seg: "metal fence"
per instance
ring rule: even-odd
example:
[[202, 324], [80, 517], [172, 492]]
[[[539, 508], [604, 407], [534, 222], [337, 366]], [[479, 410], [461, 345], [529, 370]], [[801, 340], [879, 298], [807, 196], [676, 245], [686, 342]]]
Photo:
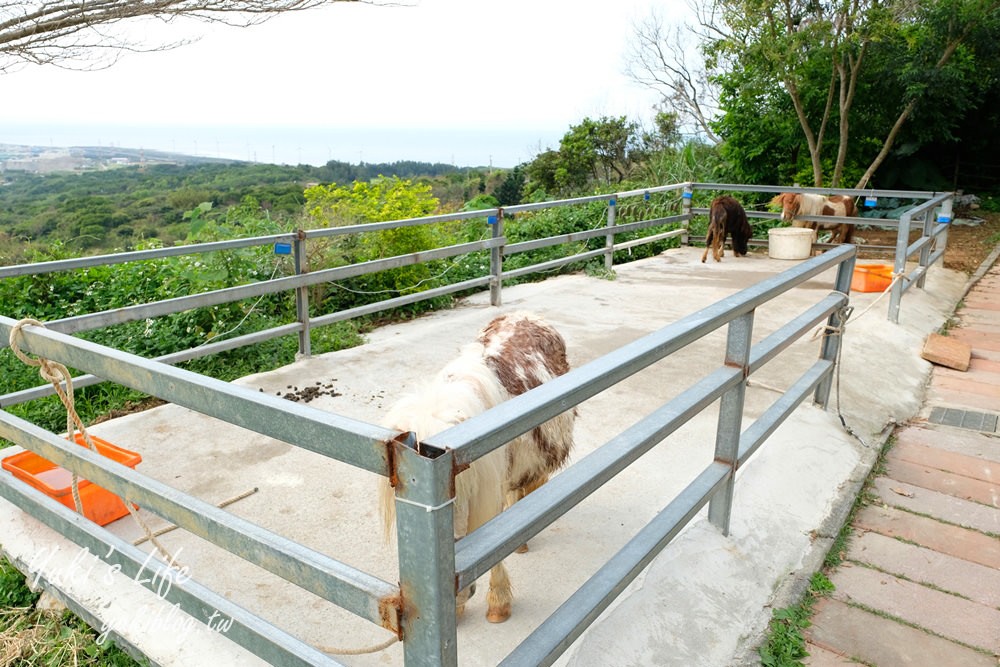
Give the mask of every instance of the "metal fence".
[[[720, 404], [714, 460], [652, 521], [505, 659], [504, 665], [550, 665], [706, 503], [710, 521], [728, 533], [736, 471], [807, 396], [824, 406], [828, 400], [857, 250], [848, 244], [807, 260], [420, 443], [401, 433], [172, 367], [171, 363], [284, 335], [298, 335], [302, 354], [308, 354], [309, 328], [447, 293], [489, 287], [493, 304], [500, 304], [503, 279], [600, 256], [611, 267], [616, 233], [661, 227], [665, 229], [630, 244], [687, 235], [690, 218], [705, 212], [691, 204], [698, 190], [775, 192], [776, 188], [688, 183], [617, 194], [419, 219], [23, 266], [0, 268], [0, 278], [255, 245], [288, 244], [300, 271], [308, 239], [487, 215], [492, 229], [491, 239], [358, 265], [313, 272], [166, 301], [68, 318], [22, 329], [21, 349], [90, 373], [73, 384], [111, 381], [382, 476], [404, 477], [410, 482], [397, 487], [400, 585], [391, 584], [78, 446], [0, 409], [0, 436], [21, 445], [232, 553], [398, 635], [404, 642], [405, 665], [457, 665], [454, 595], [718, 399]], [[451, 497], [455, 472], [496, 448], [722, 327], [727, 329], [726, 353], [715, 370], [560, 474], [543, 487], [459, 542], [454, 542]], [[73, 332], [286, 290], [295, 292], [299, 322], [151, 360], [75, 338]], [[488, 248], [492, 258], [488, 276], [346, 311], [309, 318], [306, 288], [319, 282]], [[227, 636], [271, 663], [285, 665], [336, 665], [336, 660], [190, 579], [172, 586], [164, 598], [193, 614], [212, 608], [233, 619]], [[106, 561], [131, 577], [140, 571], [149, 555], [6, 474], [0, 474], [0, 495], [93, 553], [109, 554]], [[823, 322], [828, 328], [818, 359], [753, 424], [741, 431], [746, 378]], [[504, 215], [551, 206], [568, 206], [596, 201], [608, 202], [607, 224], [601, 229], [507, 245], [503, 232]], [[752, 345], [755, 309], [831, 268], [837, 270], [830, 293]], [[505, 273], [502, 258], [528, 249], [605, 236], [606, 247]], [[933, 238], [943, 238], [926, 216], [936, 206], [948, 207], [950, 194], [905, 193], [928, 201], [899, 225], [901, 240], [911, 218], [924, 215], [924, 241], [900, 246], [905, 253], [921, 252], [921, 270], [908, 284], [918, 283], [941, 251], [931, 252]], [[616, 225], [616, 207], [621, 199], [677, 192], [682, 213]], [[0, 397], [4, 407], [51, 393], [51, 387], [25, 390]], [[16, 320], [0, 316], [0, 340], [6, 342]]]

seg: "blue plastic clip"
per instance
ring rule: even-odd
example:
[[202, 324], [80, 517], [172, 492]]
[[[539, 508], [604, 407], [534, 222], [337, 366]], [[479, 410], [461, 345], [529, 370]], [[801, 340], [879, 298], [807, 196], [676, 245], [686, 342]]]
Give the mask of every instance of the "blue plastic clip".
[[493, 215], [487, 216], [487, 220], [488, 224], [493, 225], [497, 224], [497, 216]]
[[613, 207], [616, 206], [616, 199], [612, 198], [610, 198], [608, 204]]
[[278, 255], [290, 255], [292, 252], [292, 245], [289, 243], [284, 243], [276, 242], [274, 245], [274, 253]]
[[685, 199], [692, 199], [693, 197], [693, 192], [689, 191], [686, 191], [682, 193], [682, 198]]
[[644, 195], [644, 199], [645, 201], [649, 201], [650, 197], [650, 193], [649, 192], [645, 192]]
[[865, 206], [872, 207], [876, 206], [877, 202], [877, 197], [870, 196], [865, 198], [864, 203]]
[[937, 222], [940, 224], [950, 224], [951, 222], [951, 217], [946, 215], [939, 215], [937, 218]]

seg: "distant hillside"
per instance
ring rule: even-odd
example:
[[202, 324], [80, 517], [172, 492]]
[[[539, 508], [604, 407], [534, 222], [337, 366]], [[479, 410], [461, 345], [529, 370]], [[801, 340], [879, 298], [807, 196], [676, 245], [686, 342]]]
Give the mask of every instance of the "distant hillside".
[[108, 169], [131, 165], [167, 164], [182, 165], [213, 164], [234, 164], [240, 161], [181, 154], [161, 151], [111, 146], [92, 146], [48, 147], [12, 144], [0, 144], [0, 172], [17, 171], [32, 173], [50, 173], [64, 171], [80, 171]]
[[387, 175], [428, 183], [445, 210], [455, 210], [503, 177], [501, 170], [485, 170], [407, 161], [385, 164], [354, 164], [332, 161], [320, 167], [308, 165], [289, 166], [197, 157], [137, 149], [105, 147], [78, 147], [69, 149], [0, 145], [0, 265], [19, 262], [29, 244], [62, 241], [71, 254], [130, 247], [155, 238], [168, 245], [186, 238], [190, 225], [185, 215], [206, 201], [212, 203], [212, 217], [224, 216], [227, 208], [250, 198], [275, 220], [302, 215], [304, 188], [317, 183], [348, 184]]

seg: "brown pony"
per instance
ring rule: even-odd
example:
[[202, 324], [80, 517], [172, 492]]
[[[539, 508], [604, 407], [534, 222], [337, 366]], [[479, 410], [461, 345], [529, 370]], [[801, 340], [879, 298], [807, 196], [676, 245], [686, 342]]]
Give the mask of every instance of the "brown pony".
[[721, 196], [716, 198], [711, 202], [709, 215], [710, 219], [706, 239], [706, 247], [701, 260], [704, 264], [710, 248], [714, 259], [718, 263], [724, 255], [724, 245], [727, 234], [731, 234], [734, 254], [738, 257], [747, 255], [748, 242], [753, 233], [744, 209], [738, 201], [730, 196]]
[[816, 233], [817, 227], [834, 230], [830, 241], [836, 243], [850, 243], [854, 232], [854, 225], [849, 223], [794, 220], [797, 215], [821, 215], [851, 217], [856, 216], [856, 206], [853, 198], [845, 195], [833, 195], [827, 196], [803, 193], [783, 193], [772, 199], [771, 204], [782, 206], [781, 219], [795, 227], [809, 227]]

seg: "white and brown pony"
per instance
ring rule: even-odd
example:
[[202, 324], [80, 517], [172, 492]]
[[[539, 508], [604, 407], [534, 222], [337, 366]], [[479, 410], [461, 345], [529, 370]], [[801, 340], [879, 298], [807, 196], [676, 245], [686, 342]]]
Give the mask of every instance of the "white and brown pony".
[[855, 217], [856, 207], [853, 197], [842, 195], [833, 195], [827, 196], [804, 193], [783, 193], [772, 199], [771, 203], [782, 207], [781, 220], [789, 222], [795, 227], [809, 227], [815, 232], [818, 228], [834, 230], [830, 242], [841, 243], [850, 243], [854, 232], [854, 225], [849, 223], [794, 220], [797, 215]]
[[[568, 370], [564, 341], [557, 331], [538, 317], [524, 313], [499, 316], [479, 333], [478, 341], [463, 348], [459, 356], [440, 370], [427, 387], [398, 401], [385, 416], [384, 425], [402, 432], [411, 432], [420, 441], [498, 405]], [[454, 530], [456, 540], [474, 531], [505, 508], [545, 482], [552, 473], [565, 464], [573, 443], [572, 434], [575, 410], [569, 410], [474, 462], [455, 479]], [[486, 619], [497, 624], [509, 618], [513, 598], [508, 574], [502, 560], [490, 570]], [[387, 536], [395, 524], [395, 497], [388, 479], [383, 479], [380, 494], [382, 515]], [[457, 610], [460, 615], [471, 593], [468, 588], [457, 595]]]
[[710, 249], [715, 261], [719, 262], [724, 255], [724, 245], [727, 235], [731, 235], [733, 252], [738, 257], [746, 256], [748, 248], [748, 242], [752, 236], [753, 230], [749, 223], [743, 206], [735, 198], [726, 195], [714, 198], [710, 205], [709, 214], [709, 224], [706, 236], [706, 247], [701, 260], [704, 264]]

